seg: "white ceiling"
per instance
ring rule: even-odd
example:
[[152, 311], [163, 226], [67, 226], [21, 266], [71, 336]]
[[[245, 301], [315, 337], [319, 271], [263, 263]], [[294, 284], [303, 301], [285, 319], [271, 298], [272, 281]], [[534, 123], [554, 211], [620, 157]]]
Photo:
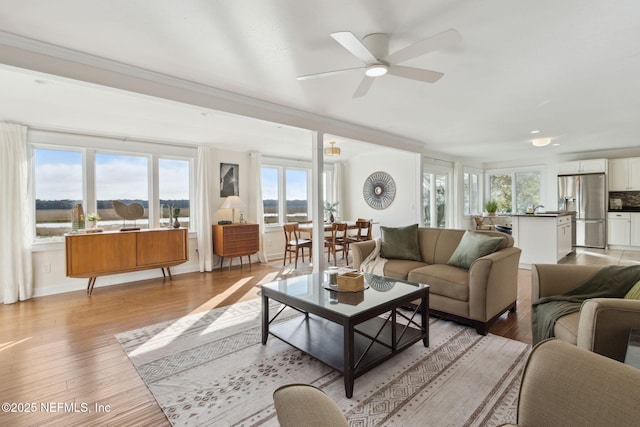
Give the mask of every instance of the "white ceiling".
[[[481, 162], [638, 147], [640, 132], [640, 41], [640, 3], [635, 0], [541, 0], [533, 2], [506, 0], [310, 1], [113, 0], [102, 2], [79, 0], [0, 0], [0, 64], [0, 120], [20, 122], [43, 128], [195, 144], [231, 145], [238, 150], [258, 149], [267, 155], [310, 158], [311, 131], [292, 127], [292, 121], [277, 119], [292, 112], [322, 127], [327, 121], [346, 131], [327, 135], [348, 153], [364, 149], [356, 140], [381, 143], [396, 137], [410, 147], [415, 141], [426, 152]], [[377, 79], [366, 97], [355, 100], [351, 96], [363, 75], [358, 72], [299, 82], [295, 76], [362, 65], [328, 35], [333, 32], [349, 30], [359, 37], [376, 32], [389, 33], [391, 52], [453, 27], [464, 39], [458, 44], [402, 64], [446, 73], [435, 85], [388, 76]], [[84, 82], [82, 62], [105, 68], [135, 66], [139, 77], [147, 70], [151, 80], [162, 77], [213, 93], [214, 97], [254, 102], [246, 115], [280, 121], [285, 125], [215, 111], [204, 103], [193, 104], [145, 95], [122, 90], [125, 82], [107, 80]], [[537, 137], [550, 137], [555, 145], [531, 148], [531, 130], [541, 130]], [[76, 63], [58, 66], [43, 56], [75, 58]], [[382, 137], [368, 139], [366, 129], [383, 130]], [[30, 63], [28, 52], [40, 55]], [[46, 74], [24, 71], [23, 66]], [[256, 109], [271, 111], [255, 114]]]

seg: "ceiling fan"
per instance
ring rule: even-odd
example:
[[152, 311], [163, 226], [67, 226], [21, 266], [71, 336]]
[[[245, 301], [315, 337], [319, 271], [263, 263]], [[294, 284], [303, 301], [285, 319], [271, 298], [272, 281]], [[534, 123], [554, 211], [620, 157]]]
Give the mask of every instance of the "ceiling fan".
[[352, 54], [365, 63], [365, 66], [324, 72], [306, 75], [298, 76], [296, 80], [306, 80], [314, 78], [323, 77], [355, 70], [365, 70], [365, 75], [353, 95], [354, 98], [365, 96], [370, 88], [375, 78], [388, 74], [400, 77], [429, 83], [433, 83], [439, 80], [444, 74], [436, 71], [403, 66], [395, 64], [401, 63], [433, 51], [447, 47], [461, 40], [460, 34], [454, 29], [450, 29], [404, 48], [392, 54], [388, 53], [389, 38], [387, 34], [377, 33], [368, 35], [361, 41], [351, 32], [347, 31], [331, 33], [331, 37]]

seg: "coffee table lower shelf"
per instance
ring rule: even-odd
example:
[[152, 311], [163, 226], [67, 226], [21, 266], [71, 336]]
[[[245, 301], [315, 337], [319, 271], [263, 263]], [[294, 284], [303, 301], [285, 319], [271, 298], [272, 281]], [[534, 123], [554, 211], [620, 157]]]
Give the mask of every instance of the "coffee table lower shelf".
[[[344, 327], [331, 321], [309, 314], [294, 317], [285, 321], [272, 323], [269, 327], [269, 333], [345, 375], [349, 369], [345, 365], [344, 340]], [[376, 317], [355, 325], [354, 330], [354, 360], [353, 379], [361, 375], [424, 338], [421, 330], [395, 323], [396, 346], [393, 345], [393, 330], [392, 321], [384, 318]]]

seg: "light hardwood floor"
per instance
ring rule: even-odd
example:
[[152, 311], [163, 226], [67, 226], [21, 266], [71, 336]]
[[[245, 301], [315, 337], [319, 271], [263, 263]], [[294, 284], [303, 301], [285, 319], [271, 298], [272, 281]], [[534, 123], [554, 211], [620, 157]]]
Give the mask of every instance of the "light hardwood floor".
[[[92, 297], [81, 291], [37, 298], [10, 305], [0, 305], [0, 376], [2, 380], [0, 402], [37, 405], [35, 413], [0, 413], [0, 425], [22, 426], [41, 425], [118, 425], [149, 425], [158, 426], [169, 425], [161, 410], [131, 364], [113, 335], [117, 333], [258, 297], [260, 285], [297, 272], [287, 269], [281, 270], [265, 265], [254, 265], [250, 271], [247, 266], [209, 273], [191, 273], [174, 276], [173, 283], [160, 278], [95, 289]], [[490, 329], [491, 333], [530, 343], [530, 288], [531, 278], [529, 270], [519, 270], [518, 312], [503, 315]], [[640, 252], [612, 251], [581, 251], [567, 259], [566, 263], [599, 264], [640, 263]], [[84, 410], [80, 403], [87, 403], [90, 413], [64, 411], [64, 407], [51, 406], [59, 412], [43, 411], [40, 404], [75, 403], [78, 411]], [[108, 412], [95, 412], [95, 404], [109, 406]]]

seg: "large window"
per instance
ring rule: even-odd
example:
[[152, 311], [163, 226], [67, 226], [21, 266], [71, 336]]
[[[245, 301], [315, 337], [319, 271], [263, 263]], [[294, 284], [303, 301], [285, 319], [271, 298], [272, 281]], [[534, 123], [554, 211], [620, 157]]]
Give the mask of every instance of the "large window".
[[463, 174], [464, 196], [464, 215], [478, 215], [482, 213], [482, 187], [481, 180], [482, 176], [480, 171], [465, 171]]
[[542, 170], [525, 170], [523, 171], [499, 172], [489, 172], [489, 198], [496, 200], [498, 203], [498, 212], [521, 214], [525, 213], [527, 208], [533, 205], [539, 204], [541, 200], [542, 182]]
[[36, 238], [49, 238], [53, 236], [60, 236], [72, 229], [72, 209], [75, 204], [82, 204], [83, 198], [83, 186], [82, 153], [78, 151], [39, 149], [34, 152], [34, 177], [35, 209]]
[[[169, 203], [180, 210], [179, 219], [182, 227], [190, 227], [191, 171], [194, 157], [178, 158], [164, 154], [172, 151], [179, 152], [191, 149], [159, 147], [159, 154], [146, 154], [119, 152], [107, 152], [101, 149], [81, 147], [82, 137], [73, 136], [69, 149], [56, 145], [55, 149], [37, 142], [33, 147], [33, 169], [37, 239], [59, 239], [66, 233], [72, 231], [72, 207], [81, 203], [85, 215], [96, 212], [101, 218], [97, 225], [103, 230], [112, 230], [134, 225], [132, 221], [125, 221], [116, 214], [111, 203], [115, 200], [128, 204], [139, 203], [144, 207], [143, 217], [135, 221], [136, 226], [142, 228], [169, 226]], [[95, 145], [95, 138], [86, 137], [88, 146]], [[143, 147], [148, 150], [153, 144], [147, 144]]]
[[[148, 229], [149, 207], [148, 171], [148, 158], [144, 157], [97, 153], [95, 157], [95, 182], [97, 206], [97, 213], [101, 217], [100, 226], [106, 230], [114, 230], [126, 226], [143, 226]], [[125, 204], [138, 203], [144, 207], [144, 215], [133, 223], [126, 223], [115, 211], [112, 204], [114, 200]]]
[[188, 160], [166, 159], [159, 159], [158, 163], [159, 177], [160, 224], [160, 226], [164, 226], [172, 219], [169, 210], [169, 206], [172, 205], [174, 209], [179, 209], [178, 219], [182, 227], [189, 227], [190, 223], [190, 163]]
[[[301, 222], [310, 220], [312, 207], [310, 198], [311, 168], [303, 168], [298, 166], [276, 165], [264, 165], [262, 169], [262, 189], [264, 216], [265, 225], [274, 224], [281, 224], [289, 222]], [[331, 171], [323, 171], [324, 200], [327, 200], [327, 190], [331, 184]]]
[[432, 171], [425, 170], [423, 174], [422, 186], [423, 198], [423, 225], [427, 227], [438, 227], [443, 228], [448, 226], [448, 210], [447, 210], [449, 194], [450, 173], [446, 172]]

